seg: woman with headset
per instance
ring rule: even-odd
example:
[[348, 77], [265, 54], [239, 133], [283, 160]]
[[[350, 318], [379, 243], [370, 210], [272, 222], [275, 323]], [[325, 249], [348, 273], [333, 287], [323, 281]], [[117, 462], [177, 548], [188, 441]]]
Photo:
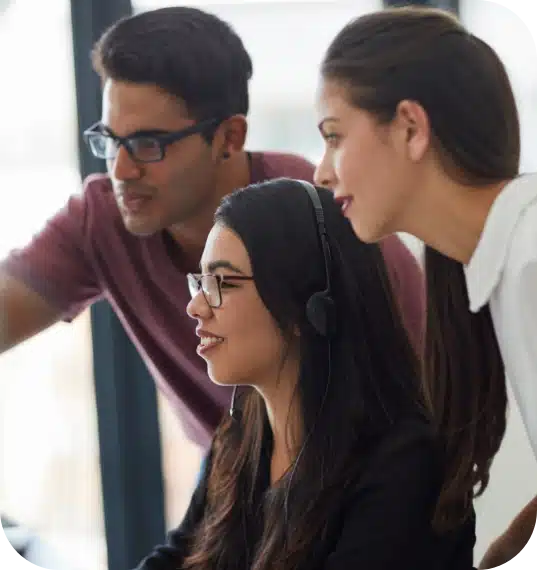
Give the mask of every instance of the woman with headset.
[[[426, 396], [443, 443], [444, 460], [448, 473], [439, 502], [444, 506], [451, 500], [453, 486], [465, 487], [469, 505], [475, 489], [480, 494], [488, 485], [490, 465], [502, 441], [506, 423], [506, 375], [511, 382], [535, 453], [537, 454], [537, 175], [519, 176], [520, 134], [516, 104], [505, 68], [492, 48], [466, 30], [452, 14], [425, 8], [401, 8], [372, 13], [349, 23], [334, 39], [322, 61], [318, 106], [320, 131], [326, 142], [325, 155], [316, 173], [316, 182], [334, 188], [336, 200], [362, 240], [371, 243], [400, 230], [414, 235], [426, 243], [427, 312], [428, 318], [425, 345]], [[481, 564], [484, 569], [507, 562], [525, 546], [535, 526], [537, 503], [534, 499], [490, 550]]]
[[[471, 570], [475, 533], [471, 505], [461, 504], [456, 492], [447, 509], [436, 509], [444, 475], [422, 397], [417, 360], [395, 308], [380, 247], [359, 242], [329, 192], [302, 181], [281, 179], [246, 188], [225, 198], [218, 211], [202, 257], [200, 274], [188, 276], [192, 297], [187, 313], [196, 321], [200, 355], [206, 360], [210, 378], [216, 383], [240, 386], [229, 412], [216, 433], [203, 476], [181, 526], [138, 567], [144, 570], [200, 569], [213, 570], [342, 570], [360, 568], [367, 570]], [[466, 509], [466, 519], [445, 530], [453, 509]]]

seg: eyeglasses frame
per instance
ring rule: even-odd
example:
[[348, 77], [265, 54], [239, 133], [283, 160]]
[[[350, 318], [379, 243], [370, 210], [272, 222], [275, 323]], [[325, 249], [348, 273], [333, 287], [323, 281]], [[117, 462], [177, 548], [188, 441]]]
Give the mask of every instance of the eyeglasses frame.
[[[124, 146], [132, 160], [138, 163], [152, 163], [161, 161], [165, 158], [167, 147], [171, 144], [177, 142], [194, 134], [202, 133], [210, 128], [215, 126], [221, 121], [214, 118], [198, 122], [180, 130], [163, 133], [146, 134], [142, 133], [122, 137], [114, 133], [100, 122], [97, 122], [83, 132], [83, 137], [86, 143], [95, 157], [106, 160], [114, 160], [117, 156], [120, 146]], [[142, 138], [149, 139], [153, 139], [158, 143], [160, 152], [159, 157], [154, 159], [147, 160], [139, 159], [136, 155], [132, 148], [131, 141]], [[96, 154], [90, 142], [93, 135], [98, 135], [107, 137], [113, 140], [116, 144], [116, 155], [108, 157], [103, 156]]]
[[[223, 303], [221, 286], [224, 281], [231, 281], [235, 280], [242, 281], [250, 281], [254, 280], [253, 276], [226, 275], [220, 274], [204, 273], [206, 274], [188, 273], [187, 278], [189, 288], [192, 298], [195, 296], [191, 294], [193, 290], [190, 286], [191, 280], [195, 280], [197, 289], [195, 291], [196, 294], [201, 291], [209, 307], [214, 308], [220, 308]], [[205, 277], [211, 277], [216, 279], [218, 294], [218, 304], [212, 304], [208, 299], [202, 284], [202, 279]]]

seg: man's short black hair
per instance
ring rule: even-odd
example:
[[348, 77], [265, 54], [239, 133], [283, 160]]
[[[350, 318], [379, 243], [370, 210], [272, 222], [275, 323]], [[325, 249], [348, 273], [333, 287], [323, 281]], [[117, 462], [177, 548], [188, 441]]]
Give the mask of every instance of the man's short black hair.
[[94, 68], [103, 80], [109, 79], [144, 84], [153, 84], [181, 99], [186, 105], [189, 115], [194, 119], [223, 118], [236, 114], [247, 114], [249, 105], [248, 82], [253, 72], [251, 59], [240, 38], [228, 24], [212, 14], [191, 7], [169, 7], [142, 13], [120, 20], [107, 30], [96, 44], [92, 56]]

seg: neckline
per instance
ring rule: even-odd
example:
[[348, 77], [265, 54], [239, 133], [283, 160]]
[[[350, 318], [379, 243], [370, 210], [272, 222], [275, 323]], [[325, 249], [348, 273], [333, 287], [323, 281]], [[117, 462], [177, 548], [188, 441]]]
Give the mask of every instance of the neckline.
[[[186, 276], [187, 272], [181, 262], [182, 256], [181, 245], [173, 238], [169, 232], [165, 229], [158, 233], [158, 241], [160, 245], [159, 249], [162, 255], [161, 260], [170, 270], [169, 274], [176, 277], [178, 272], [181, 276]], [[257, 152], [246, 151], [249, 173], [249, 184], [254, 183], [263, 179], [264, 175], [263, 170], [262, 154]]]

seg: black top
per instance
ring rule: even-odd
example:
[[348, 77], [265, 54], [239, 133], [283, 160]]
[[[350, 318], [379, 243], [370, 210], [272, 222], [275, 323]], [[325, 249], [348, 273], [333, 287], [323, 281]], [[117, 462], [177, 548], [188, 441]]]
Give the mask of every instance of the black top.
[[[330, 529], [308, 558], [307, 570], [394, 570], [472, 570], [475, 538], [475, 516], [471, 517], [463, 526], [447, 534], [438, 535], [432, 530], [431, 520], [439, 489], [439, 473], [436, 448], [427, 424], [419, 419], [400, 423], [386, 436], [365, 470], [348, 493], [339, 498], [340, 505], [327, 528]], [[204, 474], [194, 494], [182, 524], [168, 535], [167, 544], [156, 548], [139, 566], [137, 570], [179, 570], [187, 550], [187, 538], [203, 516], [209, 460]], [[266, 491], [270, 483], [270, 457], [266, 455], [261, 459], [259, 488]]]

